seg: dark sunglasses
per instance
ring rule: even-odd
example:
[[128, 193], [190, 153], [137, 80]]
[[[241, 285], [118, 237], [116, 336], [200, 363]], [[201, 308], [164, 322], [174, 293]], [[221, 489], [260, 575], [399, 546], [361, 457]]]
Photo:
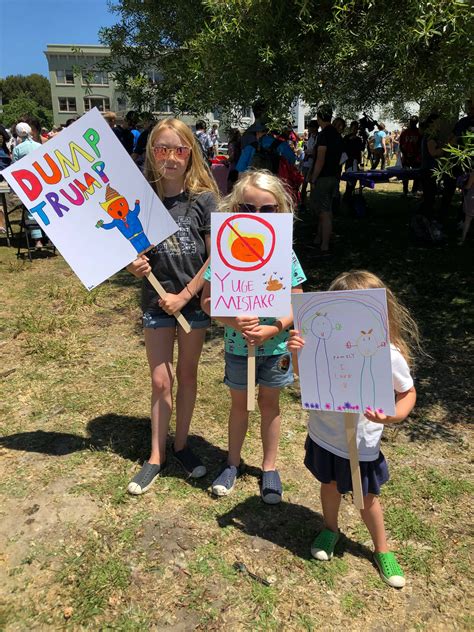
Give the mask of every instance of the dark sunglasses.
[[269, 204], [263, 205], [259, 207], [252, 204], [242, 203], [238, 205], [238, 210], [243, 213], [254, 213], [258, 212], [263, 213], [269, 213], [278, 212], [278, 208], [279, 208], [278, 204]]

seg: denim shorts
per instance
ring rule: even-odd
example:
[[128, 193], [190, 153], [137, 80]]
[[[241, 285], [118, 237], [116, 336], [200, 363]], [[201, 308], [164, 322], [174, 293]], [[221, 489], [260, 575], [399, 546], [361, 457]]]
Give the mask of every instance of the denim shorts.
[[[284, 353], [286, 354], [267, 356], [256, 356], [256, 384], [273, 388], [281, 388], [294, 382], [291, 353]], [[237, 390], [247, 390], [247, 357], [225, 352], [225, 372], [224, 383], [231, 388]]]
[[[149, 310], [143, 313], [142, 322], [144, 328], [149, 328], [153, 329], [162, 328], [175, 328], [177, 324], [177, 320], [172, 316], [169, 315], [162, 311], [158, 312], [153, 310]], [[211, 321], [210, 317], [202, 310], [189, 308], [185, 306], [181, 311], [181, 313], [186, 319], [189, 322], [191, 329], [198, 329], [209, 328]]]

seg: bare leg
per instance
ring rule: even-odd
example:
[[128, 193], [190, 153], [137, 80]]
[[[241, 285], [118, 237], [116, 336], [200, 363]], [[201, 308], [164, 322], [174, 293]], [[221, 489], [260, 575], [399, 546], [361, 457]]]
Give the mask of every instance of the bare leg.
[[321, 251], [326, 252], [329, 250], [329, 243], [332, 232], [332, 216], [331, 212], [323, 211], [325, 212], [320, 212], [320, 224], [321, 246]]
[[318, 216], [317, 219], [317, 224], [316, 235], [314, 241], [315, 245], [319, 245], [320, 247], [321, 241], [321, 223], [320, 216]]
[[263, 449], [263, 462], [262, 467], [263, 471], [275, 471], [280, 431], [281, 418], [280, 414], [279, 401], [280, 389], [262, 386], [259, 386], [258, 403], [261, 415], [261, 437]]
[[182, 328], [178, 327], [177, 331], [178, 343], [178, 355], [176, 367], [177, 390], [176, 397], [176, 428], [174, 445], [176, 452], [185, 448], [195, 404], [197, 391], [197, 379], [198, 365], [205, 337], [206, 329], [194, 329], [187, 335]]
[[321, 490], [320, 494], [325, 526], [332, 531], [338, 533], [338, 516], [341, 500], [341, 494], [338, 492], [335, 480], [328, 484], [322, 483], [321, 486]]
[[166, 441], [172, 410], [173, 367], [172, 367], [175, 327], [171, 328], [159, 328], [155, 329], [145, 328], [144, 333], [147, 356], [150, 368], [152, 383], [151, 410], [151, 455], [148, 461], [153, 464], [160, 464], [166, 461]]
[[246, 434], [248, 426], [247, 395], [247, 390], [242, 390], [230, 389], [231, 397], [231, 408], [229, 416], [228, 439], [229, 446], [228, 459], [228, 464], [237, 467], [240, 465], [241, 451]]
[[378, 497], [372, 494], [369, 494], [364, 497], [364, 508], [360, 512], [363, 520], [367, 527], [371, 535], [374, 545], [374, 549], [376, 553], [382, 552], [389, 552], [384, 525], [383, 511], [380, 503]]
[[460, 243], [463, 244], [466, 238], [472, 221], [472, 217], [468, 215], [465, 215], [463, 224], [463, 228], [462, 235]]

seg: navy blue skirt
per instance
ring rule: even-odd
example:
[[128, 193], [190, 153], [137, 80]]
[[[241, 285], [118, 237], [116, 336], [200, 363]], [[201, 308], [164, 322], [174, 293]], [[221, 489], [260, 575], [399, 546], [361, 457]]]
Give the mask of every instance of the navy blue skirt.
[[[304, 461], [305, 465], [318, 481], [327, 484], [332, 481], [336, 481], [338, 492], [344, 494], [352, 491], [352, 480], [349, 460], [335, 455], [318, 445], [308, 436], [305, 445], [306, 452]], [[387, 463], [382, 451], [376, 460], [367, 462], [359, 462], [361, 475], [363, 495], [371, 494], [379, 495], [381, 486], [389, 480], [389, 472]]]

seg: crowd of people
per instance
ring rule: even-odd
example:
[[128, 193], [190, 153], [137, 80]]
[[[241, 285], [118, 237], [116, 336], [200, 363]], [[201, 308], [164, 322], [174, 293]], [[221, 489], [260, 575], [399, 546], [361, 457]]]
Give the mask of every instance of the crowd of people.
[[[409, 195], [409, 181], [414, 180], [410, 193], [422, 196], [420, 214], [425, 220], [428, 235], [441, 241], [449, 207], [457, 185], [462, 188], [464, 213], [459, 213], [457, 219], [462, 230], [461, 243], [465, 241], [473, 213], [471, 173], [456, 173], [454, 177], [444, 176], [440, 183], [435, 174], [438, 158], [443, 156], [447, 145], [462, 144], [465, 133], [474, 129], [472, 99], [465, 104], [466, 116], [459, 120], [451, 134], [441, 138], [442, 117], [433, 113], [420, 123], [418, 116], [412, 116], [403, 130], [388, 131], [384, 123], [373, 119], [368, 114], [347, 124], [342, 117], [333, 118], [331, 107], [322, 106], [301, 136], [296, 134], [290, 121], [283, 129], [273, 129], [267, 124], [265, 103], [258, 101], [253, 106], [255, 121], [243, 132], [237, 128], [227, 129], [227, 180], [224, 187], [219, 183], [220, 193], [230, 192], [240, 174], [250, 169], [267, 169], [284, 181], [301, 212], [307, 210], [315, 223], [315, 244], [319, 245], [318, 257], [329, 257], [333, 210], [338, 208], [341, 175], [345, 172], [394, 168], [417, 171], [402, 177], [404, 195]], [[0, 125], [0, 170], [60, 133], [63, 127], [55, 124], [49, 131], [34, 117], [24, 116], [9, 131]], [[119, 121], [114, 112], [104, 112], [103, 117], [132, 158], [143, 171], [148, 137], [156, 122], [153, 113], [130, 111]], [[219, 156], [220, 138], [219, 124], [213, 123], [209, 129], [206, 120], [199, 119], [195, 125], [195, 134], [204, 161], [210, 168]], [[356, 200], [354, 195], [357, 179], [347, 179], [342, 200], [350, 208]], [[30, 235], [36, 248], [42, 248], [45, 237], [30, 217]], [[71, 118], [64, 124], [66, 128], [76, 120]], [[0, 232], [5, 232], [4, 223], [0, 222]], [[437, 208], [438, 194], [441, 202]]]
[[[254, 107], [255, 121], [243, 134], [237, 129], [231, 130], [228, 141], [228, 177], [225, 191], [219, 191], [209, 166], [215, 158], [220, 135], [215, 125], [208, 133], [205, 121], [198, 121], [195, 131], [178, 119], [165, 119], [156, 123], [151, 114], [140, 115], [130, 111], [120, 123], [111, 111], [103, 116], [180, 228], [177, 233], [128, 265], [129, 272], [142, 280], [142, 323], [151, 379], [151, 452], [127, 487], [130, 494], [145, 494], [167, 465], [167, 439], [172, 411], [176, 407], [176, 428], [172, 445], [172, 456], [193, 479], [206, 475], [206, 465], [187, 443], [197, 395], [199, 361], [210, 319], [210, 222], [212, 212], [291, 213], [305, 208], [316, 221], [315, 234], [321, 257], [329, 254], [333, 212], [343, 170], [359, 171], [364, 165], [364, 152], [370, 153], [371, 168], [384, 167], [390, 152], [399, 149], [404, 167], [421, 170], [418, 185], [423, 188], [425, 214], [432, 213], [436, 194], [433, 167], [444, 148], [436, 137], [440, 117], [432, 115], [425, 121], [423, 133], [414, 117], [396, 140], [388, 136], [383, 123], [364, 119], [351, 122], [345, 135], [346, 122], [327, 106], [321, 106], [300, 139], [289, 124], [285, 130], [271, 130], [265, 119], [265, 109], [260, 102]], [[283, 488], [277, 464], [281, 420], [280, 391], [293, 381], [294, 354], [305, 344], [300, 332], [291, 329], [293, 317], [290, 312], [277, 318], [260, 318], [252, 314], [218, 318], [224, 325], [225, 358], [224, 381], [230, 392], [227, 460], [210, 488], [217, 498], [232, 493], [241, 472], [241, 453], [248, 426], [247, 397], [247, 357], [250, 346], [255, 349], [262, 447], [261, 499], [270, 506], [282, 500]], [[359, 415], [358, 438], [364, 505], [360, 512], [374, 543], [374, 558], [383, 580], [397, 589], [406, 584], [403, 572], [388, 546], [379, 496], [382, 485], [388, 480], [388, 466], [380, 448], [384, 425], [402, 422], [415, 406], [416, 393], [409, 369], [418, 340], [416, 324], [387, 287], [393, 385], [397, 397], [393, 418], [368, 408]], [[339, 537], [338, 514], [342, 495], [353, 489], [342, 413], [315, 410], [310, 413], [304, 464], [320, 483], [324, 526], [311, 545], [312, 556], [323, 563], [331, 559]], [[2, 129], [2, 146], [5, 162], [18, 160], [61, 131], [43, 132], [33, 120], [19, 121], [10, 134]], [[380, 279], [368, 271], [350, 271], [337, 276], [328, 290], [347, 290], [385, 287]], [[294, 250], [292, 254], [292, 292], [301, 292], [306, 277]], [[472, 108], [457, 125], [458, 142], [472, 126]], [[152, 271], [167, 293], [160, 298], [145, 277]], [[174, 316], [180, 311], [192, 328], [188, 335], [178, 326]], [[374, 130], [372, 149], [368, 140], [371, 124]], [[42, 235], [32, 235], [41, 248]], [[345, 194], [349, 200], [353, 191], [349, 186]], [[173, 384], [176, 378], [177, 388], [173, 398]]]
[[[448, 212], [457, 186], [462, 190], [463, 208], [455, 218], [463, 232], [459, 242], [464, 243], [474, 211], [471, 172], [459, 170], [452, 175], [444, 174], [440, 181], [436, 172], [439, 158], [443, 157], [449, 146], [462, 146], [466, 132], [474, 130], [472, 100], [465, 105], [466, 115], [458, 121], [451, 133], [441, 133], [442, 117], [433, 113], [421, 122], [417, 116], [411, 116], [404, 130], [388, 131], [383, 122], [374, 120], [365, 113], [361, 119], [350, 122], [349, 127], [342, 117], [334, 117], [330, 106], [321, 106], [300, 138], [289, 123], [284, 130], [271, 130], [265, 120], [265, 107], [259, 101], [254, 108], [255, 121], [241, 137], [239, 130], [231, 130], [229, 142], [229, 191], [240, 175], [250, 169], [266, 169], [277, 175], [284, 181], [301, 211], [308, 211], [308, 221], [314, 223], [314, 241], [318, 248], [317, 257], [330, 257], [333, 212], [339, 207], [341, 177], [344, 173], [381, 170], [388, 170], [386, 175], [402, 179], [404, 196], [409, 195], [409, 181], [413, 181], [411, 193], [420, 196], [420, 206], [410, 225], [416, 238], [440, 244], [444, 238], [443, 231], [448, 219]], [[346, 179], [345, 191], [342, 200], [352, 209], [359, 199], [354, 196], [357, 178]]]

